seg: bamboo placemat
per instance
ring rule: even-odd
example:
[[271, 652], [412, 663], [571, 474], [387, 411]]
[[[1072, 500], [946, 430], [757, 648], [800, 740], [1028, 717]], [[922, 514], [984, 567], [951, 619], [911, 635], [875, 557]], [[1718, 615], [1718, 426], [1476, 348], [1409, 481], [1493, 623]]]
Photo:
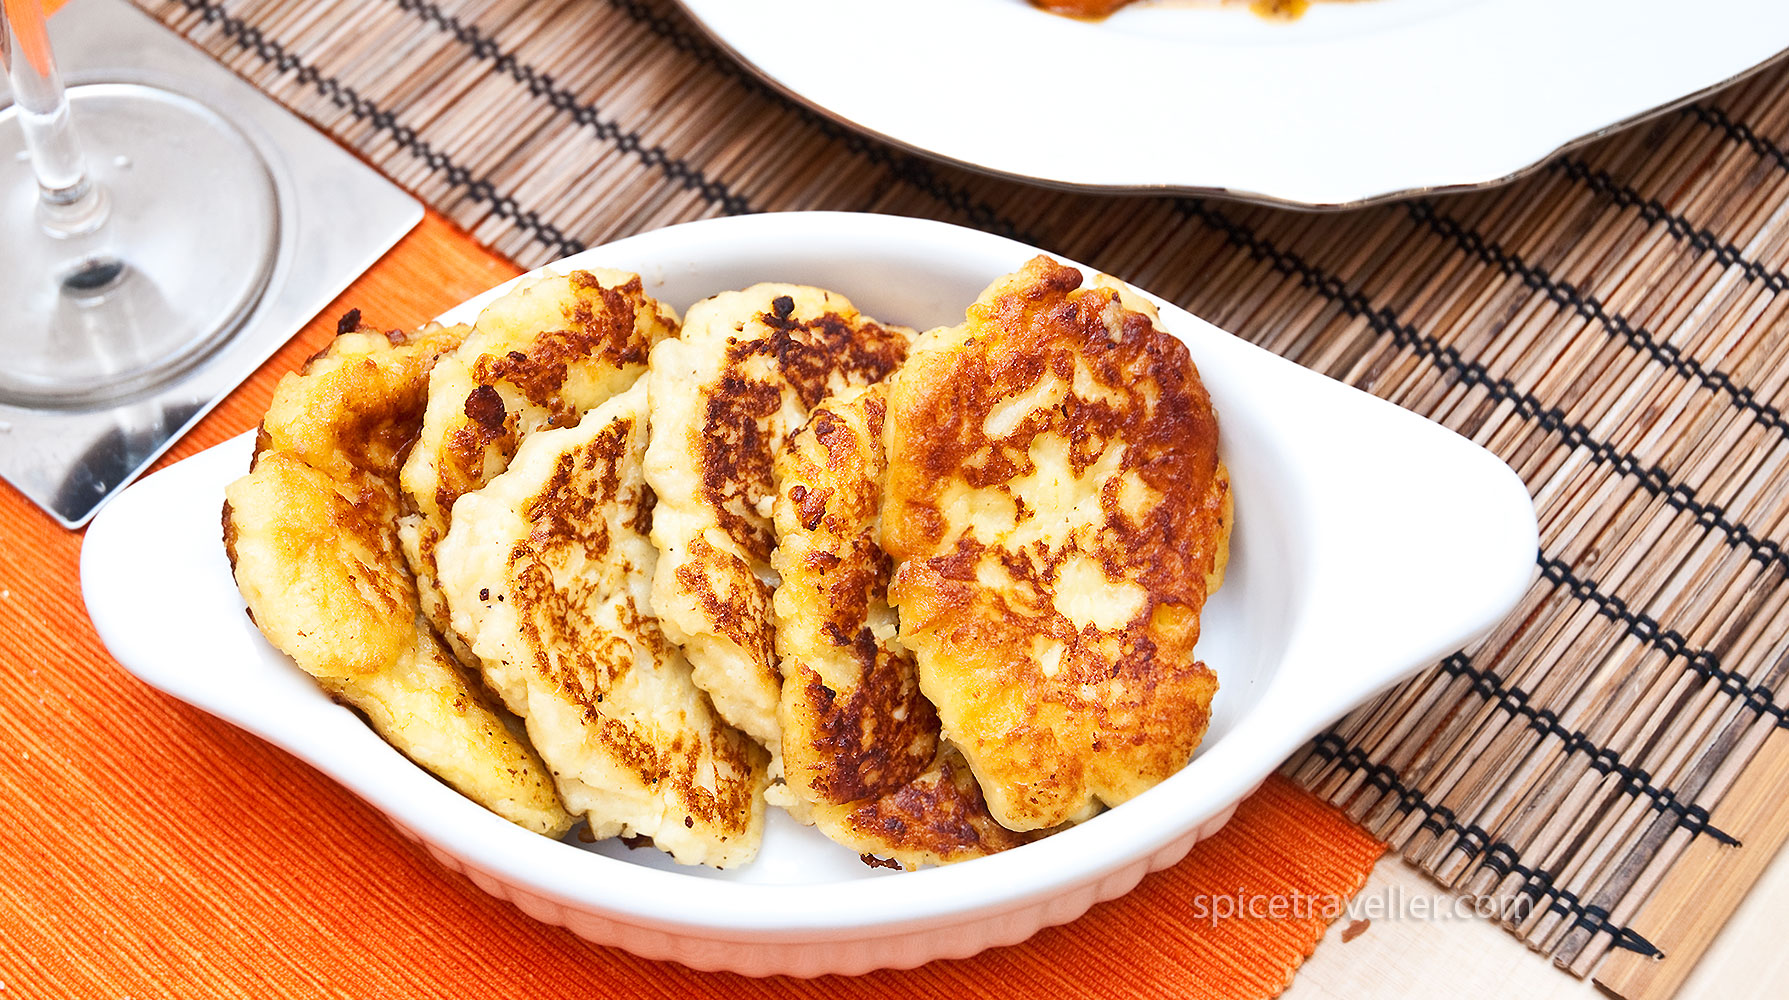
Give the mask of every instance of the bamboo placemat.
[[1326, 216], [1175, 197], [1117, 198], [1062, 194], [944, 167], [863, 138], [778, 96], [711, 46], [667, 0], [143, 0], [145, 6], [517, 262], [531, 266], [633, 232], [725, 213], [826, 208], [930, 216], [1010, 235], [1125, 277], [1256, 343], [1439, 421], [1501, 454], [1531, 485], [1543, 527], [1537, 584], [1494, 634], [1342, 720], [1286, 768], [1447, 885], [1496, 899], [1506, 926], [1581, 976], [1613, 949], [1649, 956], [1661, 950], [1633, 921], [1689, 849], [1731, 851], [1740, 838], [1710, 817], [1734, 785], [1773, 779], [1745, 767], [1787, 717], [1777, 690], [1789, 674], [1789, 387], [1789, 339], [1779, 334], [1789, 281], [1789, 72], [1775, 68], [1698, 104], [1564, 156], [1505, 189]]

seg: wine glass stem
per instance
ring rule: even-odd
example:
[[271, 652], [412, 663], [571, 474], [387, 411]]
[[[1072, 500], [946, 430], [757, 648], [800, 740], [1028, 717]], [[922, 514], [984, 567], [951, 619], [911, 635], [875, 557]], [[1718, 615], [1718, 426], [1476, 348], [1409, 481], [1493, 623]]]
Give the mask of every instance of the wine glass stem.
[[75, 236], [93, 232], [106, 220], [107, 202], [103, 192], [90, 178], [70, 119], [68, 99], [50, 49], [43, 0], [0, 0], [0, 59], [4, 60], [40, 195], [38, 220], [53, 236]]

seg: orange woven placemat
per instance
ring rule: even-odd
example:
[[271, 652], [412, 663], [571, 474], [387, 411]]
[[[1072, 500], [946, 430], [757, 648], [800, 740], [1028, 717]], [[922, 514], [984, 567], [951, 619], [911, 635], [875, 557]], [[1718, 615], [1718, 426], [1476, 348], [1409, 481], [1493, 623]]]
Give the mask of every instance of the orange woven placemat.
[[[0, 489], [0, 718], [7, 736], [0, 754], [0, 997], [449, 997], [581, 995], [726, 996], [1063, 995], [1259, 997], [1279, 992], [1324, 931], [1324, 919], [1197, 919], [1198, 913], [1222, 910], [1215, 897], [1350, 897], [1384, 848], [1309, 794], [1276, 777], [1240, 808], [1231, 824], [1175, 867], [1147, 878], [1135, 892], [1021, 945], [909, 971], [812, 982], [705, 975], [602, 948], [530, 919], [443, 869], [350, 794], [283, 752], [143, 685], [110, 660], [86, 618], [77, 580], [79, 536], [64, 532], [14, 492]], [[210, 416], [172, 455], [186, 456], [255, 424], [276, 378], [325, 343], [337, 314], [356, 305], [378, 326], [410, 326], [516, 272], [431, 213], [423, 225]]]

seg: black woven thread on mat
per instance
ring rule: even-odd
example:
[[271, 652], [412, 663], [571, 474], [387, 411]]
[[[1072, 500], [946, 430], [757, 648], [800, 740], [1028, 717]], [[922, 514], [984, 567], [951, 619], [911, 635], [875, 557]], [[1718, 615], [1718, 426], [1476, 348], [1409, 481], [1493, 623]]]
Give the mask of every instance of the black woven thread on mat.
[[1736, 407], [1755, 416], [1759, 422], [1781, 434], [1789, 431], [1789, 423], [1778, 409], [1758, 399], [1751, 388], [1737, 384], [1727, 373], [1702, 365], [1670, 343], [1657, 340], [1650, 331], [1632, 324], [1624, 315], [1610, 312], [1598, 298], [1550, 275], [1544, 268], [1528, 263], [1482, 235], [1437, 212], [1432, 201], [1418, 200], [1406, 205], [1411, 218], [1481, 262], [1519, 279], [1527, 288], [1584, 319], [1597, 323], [1606, 331], [1673, 372], [1728, 395]]
[[[471, 172], [428, 144], [413, 128], [397, 121], [395, 115], [287, 51], [282, 45], [210, 0], [178, 0], [241, 47], [255, 52], [263, 61], [298, 79], [392, 140], [445, 177], [450, 187], [464, 189], [466, 196], [504, 218], [545, 248], [565, 255], [588, 248], [498, 189], [487, 179], [471, 177]], [[551, 78], [498, 48], [495, 41], [422, 0], [394, 0], [399, 6], [448, 33], [477, 56], [490, 61], [579, 122], [689, 190], [726, 214], [747, 214], [756, 210], [743, 195], [730, 191], [724, 183], [705, 176], [698, 168], [599, 115], [595, 107], [578, 103], [574, 94], [554, 87]], [[914, 159], [889, 153], [886, 148], [815, 115], [813, 119], [872, 159], [887, 166], [924, 193], [978, 221], [999, 234], [1034, 243], [1040, 242], [963, 191], [950, 189]], [[792, 105], [804, 115], [812, 111]], [[767, 95], [783, 99], [766, 88]]]
[[[259, 30], [207, 0], [179, 0], [185, 7], [202, 13], [205, 20], [218, 24], [225, 34], [284, 72], [295, 72], [298, 79], [389, 136], [402, 147], [444, 175], [451, 187], [464, 188], [471, 199], [487, 207], [549, 250], [566, 255], [588, 248], [483, 179], [472, 179], [468, 171], [428, 145], [411, 128], [346, 85], [305, 64]], [[601, 137], [727, 214], [747, 214], [756, 210], [746, 198], [661, 146], [645, 142], [643, 136], [601, 116], [600, 110], [555, 84], [551, 77], [503, 50], [496, 40], [424, 0], [394, 0], [399, 8], [448, 33], [478, 59], [491, 62], [494, 67]], [[791, 105], [858, 152], [893, 170], [900, 178], [985, 227], [1007, 237], [1036, 242], [986, 204], [942, 184], [913, 158], [890, 155], [886, 148], [798, 106]], [[783, 99], [754, 78], [743, 77], [769, 96]], [[657, 30], [670, 30], [667, 23], [659, 17]]]
[[1471, 839], [1482, 845], [1493, 843], [1514, 854], [1514, 847], [1492, 838], [1481, 827], [1461, 825], [1452, 809], [1431, 802], [1419, 791], [1403, 783], [1395, 770], [1386, 765], [1371, 761], [1362, 749], [1348, 743], [1332, 730], [1326, 730], [1311, 742], [1311, 752], [1316, 756], [1358, 776], [1382, 794], [1396, 796], [1399, 810], [1405, 813], [1419, 813], [1425, 817], [1420, 827], [1437, 835], [1452, 833], [1463, 839]]
[[677, 51], [702, 57], [704, 63], [758, 95], [771, 100], [798, 114], [812, 128], [840, 144], [849, 152], [883, 168], [907, 184], [960, 215], [976, 227], [1036, 246], [1046, 245], [970, 192], [942, 181], [925, 160], [899, 152], [888, 146], [813, 110], [804, 103], [790, 100], [788, 96], [742, 66], [737, 59], [718, 50], [710, 41], [637, 0], [608, 0], [608, 4], [668, 43]]
[[1737, 268], [1749, 279], [1777, 294], [1789, 289], [1789, 275], [1746, 257], [1737, 245], [1723, 240], [1708, 228], [1696, 226], [1685, 217], [1672, 211], [1661, 202], [1648, 197], [1618, 181], [1606, 171], [1597, 169], [1577, 157], [1567, 156], [1554, 161], [1548, 167], [1580, 183], [1617, 206], [1636, 210], [1640, 218], [1649, 225], [1662, 227], [1671, 235], [1699, 253], [1711, 257], [1724, 268]]
[[[183, 6], [200, 13], [205, 21], [217, 24], [224, 35], [284, 72], [290, 72], [360, 120], [391, 137], [394, 142], [444, 176], [451, 188], [463, 188], [467, 196], [513, 224], [550, 250], [564, 255], [587, 249], [584, 243], [567, 235], [484, 178], [474, 178], [468, 170], [428, 144], [413, 128], [397, 121], [395, 115], [285, 50], [279, 43], [209, 0], [178, 0]], [[542, 94], [531, 85], [531, 89], [619, 148], [658, 170], [668, 179], [729, 214], [745, 214], [754, 210], [743, 198], [660, 146], [645, 142], [642, 136], [602, 117], [592, 105], [563, 106], [568, 92], [558, 91]], [[518, 82], [528, 83], [527, 77], [517, 76]]]
[[1511, 404], [1516, 414], [1557, 435], [1570, 447], [1584, 450], [1590, 457], [1633, 479], [1646, 491], [1681, 513], [1688, 514], [1705, 528], [1717, 531], [1732, 546], [1743, 548], [1762, 565], [1789, 566], [1783, 548], [1774, 541], [1757, 536], [1748, 526], [1731, 520], [1721, 505], [1699, 500], [1693, 488], [1676, 482], [1661, 466], [1645, 463], [1634, 454], [1597, 439], [1587, 426], [1570, 420], [1563, 411], [1546, 405], [1505, 378], [1491, 375], [1481, 362], [1468, 360], [1455, 348], [1436, 341], [1403, 321], [1389, 308], [1375, 309], [1363, 293], [1351, 289], [1339, 278], [1255, 235], [1249, 228], [1197, 199], [1180, 199], [1181, 211], [1222, 231], [1256, 260], [1265, 260], [1283, 274], [1297, 278], [1303, 286], [1319, 292], [1353, 318], [1362, 319], [1377, 333], [1440, 364], [1463, 385], [1484, 390], [1489, 398]]
[[[1614, 775], [1622, 780], [1609, 791], [1636, 799], [1644, 798], [1654, 811], [1674, 817], [1675, 825], [1695, 836], [1706, 834], [1722, 844], [1738, 847], [1739, 841], [1711, 823], [1707, 808], [1693, 803], [1685, 804], [1673, 790], [1653, 784], [1651, 775], [1643, 769], [1623, 762], [1618, 752], [1595, 742], [1585, 732], [1566, 728], [1552, 710], [1534, 707], [1526, 691], [1503, 684], [1502, 679], [1487, 669], [1476, 667], [1466, 653], [1457, 652], [1437, 665], [1443, 673], [1472, 681], [1470, 690], [1514, 718], [1522, 719], [1533, 732], [1558, 739], [1566, 756], [1582, 754], [1590, 767], [1601, 775]], [[1450, 848], [1449, 854], [1463, 850], [1472, 855], [1480, 849], [1464, 838]], [[1330, 730], [1324, 737], [1339, 741], [1339, 735]], [[1373, 765], [1395, 777], [1394, 773], [1380, 765]]]
[[1675, 817], [1677, 825], [1694, 836], [1705, 834], [1725, 845], [1740, 846], [1737, 839], [1709, 822], [1710, 816], [1705, 807], [1693, 803], [1687, 805], [1670, 789], [1653, 785], [1651, 775], [1641, 768], [1624, 764], [1618, 752], [1596, 743], [1580, 730], [1567, 729], [1552, 710], [1533, 707], [1527, 692], [1517, 687], [1504, 685], [1502, 678], [1489, 669], [1477, 667], [1465, 652], [1457, 652], [1438, 665], [1443, 673], [1473, 681], [1470, 690], [1514, 717], [1523, 719], [1532, 731], [1559, 739], [1566, 754], [1583, 754], [1592, 769], [1603, 775], [1614, 775], [1622, 779], [1614, 790], [1635, 797], [1645, 796], [1655, 810]]
[[1451, 810], [1428, 801], [1421, 793], [1402, 783], [1393, 769], [1370, 761], [1358, 747], [1349, 746], [1332, 732], [1324, 732], [1312, 745], [1312, 753], [1340, 769], [1356, 774], [1382, 794], [1395, 795], [1403, 811], [1424, 814], [1423, 828], [1438, 834], [1452, 831], [1460, 843], [1472, 845], [1473, 853], [1484, 852], [1479, 864], [1499, 875], [1518, 874], [1525, 882], [1516, 894], [1526, 900], [1525, 908], [1512, 915], [1517, 921], [1532, 911], [1532, 907], [1545, 902], [1548, 909], [1572, 920], [1572, 926], [1610, 935], [1617, 947], [1650, 955], [1662, 954], [1652, 944], [1629, 927], [1614, 924], [1604, 908], [1584, 906], [1570, 891], [1554, 885], [1551, 874], [1521, 865], [1519, 853], [1512, 845], [1497, 839], [1475, 824], [1461, 825]]
[[1673, 658], [1683, 658], [1691, 670], [1706, 680], [1718, 681], [1720, 692], [1731, 697], [1741, 697], [1755, 713], [1775, 719], [1778, 727], [1789, 725], [1789, 714], [1774, 702], [1775, 691], [1761, 685], [1754, 685], [1742, 674], [1723, 668], [1717, 656], [1706, 648], [1692, 646], [1682, 634], [1674, 630], [1662, 628], [1656, 620], [1644, 614], [1632, 612], [1621, 598], [1603, 592], [1594, 584], [1575, 576], [1567, 565], [1556, 559], [1542, 557], [1538, 561], [1543, 579], [1566, 588], [1573, 597], [1595, 605], [1598, 613], [1624, 626], [1626, 633]]
[[[893, 175], [966, 218], [979, 228], [1035, 245], [1039, 243], [987, 204], [962, 190], [942, 183], [921, 160], [892, 153], [888, 147], [788, 99], [759, 78], [744, 71], [735, 60], [715, 50], [710, 44], [636, 3], [610, 3], [680, 52], [704, 55], [709, 64], [728, 77], [798, 114], [823, 134], [847, 147], [847, 151], [889, 170]], [[584, 105], [575, 94], [555, 86], [552, 77], [517, 59], [491, 36], [451, 15], [429, 0], [392, 0], [399, 8], [452, 35], [478, 59], [492, 62], [495, 68], [528, 87], [531, 94], [546, 97], [555, 108], [583, 120]], [[725, 199], [703, 192], [710, 203], [721, 202], [730, 215], [752, 211], [737, 194], [738, 205], [724, 205]], [[672, 161], [694, 171], [687, 161]]]
[[533, 233], [545, 245], [569, 253], [584, 249], [583, 243], [569, 237], [509, 195], [501, 193], [489, 179], [473, 177], [470, 171], [433, 147], [412, 128], [397, 121], [395, 116], [352, 88], [298, 58], [254, 26], [234, 16], [209, 0], [178, 0], [183, 6], [200, 14], [205, 22], [216, 24], [221, 32], [241, 47], [255, 52], [264, 62], [290, 74], [360, 120], [365, 121], [446, 178], [450, 187], [463, 189], [467, 197]]
[[1759, 135], [1748, 125], [1736, 121], [1719, 108], [1703, 103], [1686, 106], [1681, 112], [1721, 132], [1729, 139], [1745, 146], [1761, 157], [1772, 160], [1779, 168], [1789, 170], [1789, 151]]
[[1610, 935], [1615, 947], [1655, 956], [1662, 952], [1630, 927], [1612, 924], [1606, 908], [1585, 906], [1572, 891], [1554, 884], [1552, 873], [1522, 865], [1519, 852], [1507, 842], [1495, 838], [1476, 824], [1460, 825], [1450, 809], [1428, 802], [1421, 793], [1403, 784], [1389, 767], [1369, 761], [1359, 748], [1346, 745], [1332, 733], [1324, 733], [1312, 747], [1313, 754], [1342, 770], [1360, 774], [1365, 782], [1384, 794], [1395, 794], [1405, 812], [1422, 812], [1426, 817], [1421, 827], [1436, 833], [1455, 832], [1458, 843], [1475, 853], [1483, 852], [1477, 864], [1501, 878], [1513, 873], [1525, 880], [1516, 893], [1524, 901], [1514, 914], [1506, 914], [1512, 924], [1526, 917], [1536, 905], [1545, 904], [1548, 910], [1572, 921], [1572, 926]]
[[450, 34], [478, 60], [491, 63], [494, 69], [526, 87], [531, 95], [546, 100], [549, 105], [648, 166], [659, 170], [666, 178], [686, 190], [697, 191], [703, 199], [728, 214], [746, 214], [753, 210], [745, 198], [685, 160], [675, 156], [662, 146], [648, 143], [640, 133], [623, 128], [616, 120], [604, 117], [597, 106], [558, 86], [550, 76], [519, 60], [514, 54], [503, 50], [497, 40], [424, 0], [392, 0], [402, 10], [414, 14], [426, 23]]

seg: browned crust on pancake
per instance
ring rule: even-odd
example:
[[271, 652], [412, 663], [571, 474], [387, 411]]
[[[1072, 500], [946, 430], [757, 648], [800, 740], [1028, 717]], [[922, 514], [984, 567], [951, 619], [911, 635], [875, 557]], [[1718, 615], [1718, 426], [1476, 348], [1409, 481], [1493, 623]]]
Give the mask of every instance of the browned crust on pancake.
[[893, 564], [878, 545], [885, 405], [880, 385], [823, 400], [775, 462], [778, 496], [774, 513], [779, 542], [773, 561], [783, 579], [776, 606], [784, 683], [779, 715], [786, 780], [794, 797], [812, 806], [811, 815], [821, 832], [862, 854], [893, 858], [908, 867], [954, 861], [1002, 850], [1032, 838], [1000, 828], [989, 813], [980, 790], [958, 752], [940, 741], [938, 715], [922, 692], [914, 659], [893, 640], [893, 616], [884, 599]]
[[[696, 536], [688, 546], [690, 561], [676, 569], [676, 580], [695, 602], [714, 632], [730, 641], [760, 663], [774, 664], [775, 635], [770, 616], [773, 588], [758, 578], [747, 563], [730, 553], [720, 551], [701, 536]], [[717, 565], [726, 567], [721, 577], [737, 588], [724, 593], [718, 592], [705, 575], [704, 570], [712, 571]]]
[[[919, 776], [936, 756], [938, 729], [935, 711], [920, 697], [916, 678], [901, 677], [902, 684], [873, 684], [841, 699], [814, 671], [799, 665], [784, 682], [798, 684], [798, 695], [815, 721], [811, 746], [815, 755], [827, 758], [825, 767], [808, 769], [801, 775], [820, 800], [841, 805], [892, 793]], [[874, 644], [860, 633], [852, 652], [859, 661], [873, 665], [876, 655]], [[920, 705], [903, 719], [896, 719], [892, 709], [904, 705]], [[791, 767], [787, 759], [791, 743], [785, 738], [785, 768]]]
[[721, 526], [756, 562], [767, 562], [776, 540], [768, 520], [755, 512], [758, 501], [771, 493], [773, 453], [783, 442], [765, 431], [762, 423], [782, 407], [782, 386], [736, 375], [753, 358], [774, 359], [775, 374], [793, 391], [803, 411], [810, 410], [840, 384], [863, 385], [881, 381], [904, 360], [908, 339], [905, 333], [860, 316], [847, 318], [832, 310], [807, 318], [793, 315], [794, 303], [789, 296], [781, 296], [755, 318], [770, 334], [743, 340], [729, 338], [724, 368], [729, 373], [708, 401], [698, 449], [704, 492], [719, 516]]
[[777, 460], [779, 501], [790, 506], [780, 522], [783, 543], [800, 554], [800, 563], [785, 570], [798, 587], [804, 639], [809, 615], [817, 615], [819, 626], [811, 641], [827, 644], [854, 664], [857, 683], [837, 692], [799, 655], [782, 660], [785, 712], [784, 753], [787, 780], [820, 802], [843, 804], [893, 793], [931, 767], [938, 754], [938, 717], [922, 693], [911, 656], [876, 637], [870, 624], [871, 604], [883, 600], [893, 565], [876, 540], [883, 464], [881, 440], [885, 401], [874, 388], [852, 403], [823, 402]]
[[579, 270], [566, 275], [573, 293], [562, 308], [564, 327], [539, 331], [527, 352], [511, 350], [501, 355], [479, 355], [471, 364], [471, 374], [476, 386], [463, 407], [467, 420], [450, 431], [440, 465], [435, 501], [439, 510], [450, 513], [454, 500], [488, 482], [486, 456], [494, 451], [502, 456], [498, 466], [507, 466], [522, 435], [536, 428], [519, 426], [515, 414], [506, 412], [503, 396], [494, 386], [503, 385], [549, 413], [541, 428], [576, 426], [581, 412], [563, 397], [562, 391], [570, 365], [600, 358], [616, 368], [646, 365], [652, 343], [637, 334], [640, 313], [657, 313], [659, 306], [645, 295], [641, 279], [635, 275], [616, 287], [605, 286], [591, 272]]
[[900, 364], [913, 331], [876, 322], [836, 293], [806, 286], [762, 284], [712, 297], [690, 308], [681, 341], [663, 344], [652, 356], [653, 438], [646, 462], [647, 476], [662, 497], [654, 541], [664, 555], [655, 580], [654, 603], [671, 638], [681, 644], [701, 685], [731, 722], [773, 749], [779, 742], [776, 719], [779, 687], [770, 604], [773, 576], [768, 563], [776, 540], [770, 520], [773, 457], [812, 407], [832, 391], [879, 380]]
[[630, 386], [645, 369], [652, 345], [677, 331], [675, 312], [646, 295], [638, 274], [597, 269], [531, 276], [485, 306], [462, 345], [433, 369], [420, 437], [399, 478], [406, 504], [399, 537], [416, 579], [422, 609], [462, 659], [476, 659], [454, 628], [438, 582], [435, 550], [451, 526], [453, 505], [465, 494], [477, 491], [507, 468], [524, 438], [537, 431], [578, 425], [583, 413]]
[[[434, 328], [415, 333], [361, 329], [348, 332], [360, 337], [382, 338], [394, 349], [421, 345], [420, 350], [392, 352], [388, 360], [349, 361], [357, 370], [341, 371], [340, 338], [308, 357], [298, 372], [282, 377], [284, 392], [317, 396], [317, 402], [298, 407], [270, 424], [266, 419], [257, 427], [256, 456], [271, 449], [288, 453], [331, 475], [353, 472], [394, 480], [415, 440], [426, 399], [427, 373], [435, 358], [456, 344], [464, 328]], [[318, 385], [316, 376], [329, 381]]]
[[[884, 544], [902, 565], [889, 592], [901, 615], [902, 639], [921, 652], [922, 682], [939, 707], [947, 735], [961, 745], [1002, 823], [1020, 829], [1054, 826], [1100, 801], [1114, 805], [1183, 767], [1206, 729], [1216, 677], [1192, 656], [1208, 581], [1227, 542], [1228, 479], [1219, 473], [1216, 414], [1185, 346], [1108, 287], [1081, 288], [1082, 274], [1041, 256], [993, 286], [969, 309], [966, 324], [939, 349], [918, 351], [891, 385]], [[1006, 497], [1016, 538], [1037, 515], [1038, 496], [1015, 492], [1013, 483], [1038, 471], [1032, 448], [1047, 435], [1065, 440], [1070, 475], [1099, 477], [1099, 525], [1059, 538], [1032, 539], [1017, 547], [947, 519], [948, 491], [965, 487], [987, 503]], [[1077, 623], [1059, 609], [1064, 572], [1090, 559], [1106, 582], [1140, 587], [1140, 606], [1119, 628]], [[1030, 410], [1003, 434], [987, 432], [1001, 405], [1048, 389], [1052, 378], [1064, 388], [1058, 405]], [[1036, 650], [1059, 645], [1059, 660], [1046, 669]], [[1125, 490], [1150, 497], [1147, 503], [1126, 502]]]
[[[342, 335], [308, 358], [300, 370], [282, 377], [258, 431], [249, 473], [279, 483], [327, 511], [310, 510], [281, 529], [294, 558], [309, 558], [315, 586], [333, 585], [333, 591], [319, 591], [312, 599], [330, 599], [336, 622], [362, 638], [357, 648], [344, 644], [307, 646], [312, 656], [291, 649], [306, 670], [329, 682], [378, 673], [412, 643], [417, 596], [395, 535], [400, 499], [396, 475], [416, 437], [426, 399], [427, 374], [436, 357], [457, 345], [463, 329], [434, 328], [422, 334], [361, 329]], [[325, 575], [336, 550], [357, 552], [360, 566], [355, 574], [335, 579]], [[239, 531], [234, 508], [225, 500], [225, 549], [234, 569]], [[366, 349], [382, 341], [390, 350]]]
[[979, 784], [958, 751], [948, 746], [934, 766], [886, 795], [848, 805], [832, 822], [841, 832], [839, 839], [866, 854], [893, 857], [909, 868], [926, 863], [951, 863], [1010, 849], [1040, 838], [1040, 834], [1015, 832], [1002, 827], [989, 814]]
[[[699, 823], [722, 840], [751, 836], [765, 752], [713, 713], [702, 743], [689, 746], [681, 736], [662, 746], [653, 728], [603, 710], [604, 697], [634, 669], [636, 657], [628, 636], [644, 644], [653, 659], [662, 663], [672, 654], [654, 616], [627, 596], [620, 611], [622, 633], [612, 632], [589, 619], [588, 596], [554, 579], [554, 567], [581, 561], [608, 565], [617, 576], [648, 575], [612, 543], [606, 509], [631, 510], [631, 527], [643, 535], [650, 531], [651, 496], [643, 485], [623, 496], [622, 463], [636, 462], [646, 436], [640, 418], [616, 418], [582, 446], [558, 456], [547, 482], [532, 494], [523, 514], [532, 527], [526, 544], [511, 550], [509, 595], [533, 653], [537, 675], [550, 681], [567, 702], [581, 706], [589, 740], [613, 763], [631, 772], [642, 786], [671, 796], [688, 827]], [[730, 771], [706, 787], [703, 774], [713, 764]], [[580, 639], [570, 650], [559, 640]]]
[[398, 542], [399, 471], [417, 435], [426, 399], [428, 373], [440, 354], [458, 345], [464, 329], [429, 326], [414, 334], [348, 330], [280, 382], [259, 429], [250, 473], [227, 488], [222, 527], [225, 550], [251, 616], [263, 633], [337, 700], [360, 711], [374, 729], [407, 756], [493, 811], [538, 832], [558, 837], [570, 826], [543, 764], [481, 690], [478, 680], [453, 658], [419, 610], [416, 587]]

